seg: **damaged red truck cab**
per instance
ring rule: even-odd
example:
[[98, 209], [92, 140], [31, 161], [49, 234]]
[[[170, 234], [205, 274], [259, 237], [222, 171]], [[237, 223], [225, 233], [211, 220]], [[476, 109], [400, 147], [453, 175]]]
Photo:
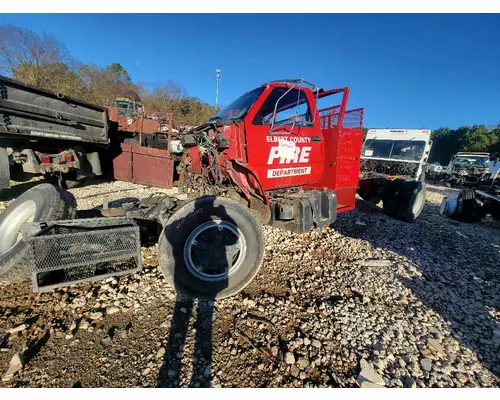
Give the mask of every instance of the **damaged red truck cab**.
[[[362, 136], [363, 109], [346, 110], [349, 93], [349, 88], [334, 89], [326, 91], [303, 80], [273, 81], [246, 93], [222, 110], [207, 123], [216, 125], [215, 140], [221, 148], [227, 146], [219, 157], [219, 167], [237, 186], [252, 208], [259, 208], [259, 216], [262, 222], [299, 232], [303, 232], [335, 221], [337, 213], [354, 209], [359, 173]], [[192, 172], [198, 175], [202, 172], [203, 159], [199, 160], [199, 146], [190, 148]], [[336, 104], [320, 109], [317, 104], [330, 96], [339, 100]], [[262, 211], [269, 209], [269, 214]]]

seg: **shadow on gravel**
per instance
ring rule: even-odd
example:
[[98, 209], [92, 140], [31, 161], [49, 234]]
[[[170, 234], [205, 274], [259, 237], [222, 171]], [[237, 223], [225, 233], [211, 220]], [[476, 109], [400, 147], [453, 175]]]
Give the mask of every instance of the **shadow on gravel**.
[[183, 360], [186, 348], [188, 335], [190, 332], [190, 320], [193, 315], [195, 319], [194, 329], [196, 329], [194, 343], [194, 356], [192, 360], [192, 369], [189, 387], [209, 387], [212, 364], [212, 319], [214, 310], [213, 305], [213, 301], [203, 301], [199, 300], [196, 307], [194, 299], [189, 299], [178, 295], [176, 300], [169, 337], [164, 360], [157, 379], [157, 387], [181, 387], [181, 376]]
[[[197, 279], [193, 280], [193, 276], [187, 268], [187, 264], [191, 262], [192, 267], [206, 274], [204, 279], [217, 279], [217, 293], [227, 287], [229, 261], [225, 249], [236, 243], [235, 237], [226, 233], [226, 229], [220, 229], [209, 221], [218, 220], [222, 215], [227, 223], [232, 221], [223, 208], [218, 206], [216, 216], [202, 210], [214, 205], [206, 202], [200, 205], [197, 199], [195, 205], [195, 210], [201, 210], [200, 216], [193, 218], [192, 213], [169, 224], [165, 229], [175, 229], [174, 234], [166, 234], [173, 249], [174, 267], [173, 273], [177, 296], [170, 327], [169, 338], [162, 366], [157, 377], [157, 387], [179, 387], [184, 386], [182, 379], [182, 369], [192, 365], [189, 387], [211, 387], [212, 353], [212, 325], [214, 318], [215, 293], [211, 298], [199, 299], [184, 296], [186, 285], [197, 288], [207, 284]], [[194, 347], [192, 360], [186, 360], [186, 353], [189, 347], [188, 341], [194, 333]], [[194, 245], [189, 250], [185, 251], [185, 246], [178, 243], [190, 242]], [[208, 226], [193, 236], [192, 231], [201, 226]], [[191, 328], [191, 318], [195, 319]]]
[[[500, 222], [492, 220], [474, 224], [460, 223], [447, 219], [439, 214], [439, 208], [426, 202], [424, 210], [415, 223], [410, 224], [390, 219], [381, 212], [380, 208], [370, 203], [359, 200], [357, 204], [357, 210], [339, 217], [334, 229], [347, 236], [366, 240], [376, 247], [386, 248], [395, 255], [407, 258], [419, 274], [412, 278], [399, 275], [399, 280], [427, 307], [433, 310], [447, 322], [452, 335], [461, 345], [466, 347], [476, 354], [481, 363], [494, 374], [500, 377], [500, 324], [498, 320], [500, 313]], [[458, 359], [450, 359], [449, 362], [459, 371], [473, 373]], [[492, 385], [487, 381], [483, 382], [479, 371], [475, 378], [478, 385]], [[398, 263], [397, 257], [391, 261]], [[359, 220], [366, 224], [361, 226]]]

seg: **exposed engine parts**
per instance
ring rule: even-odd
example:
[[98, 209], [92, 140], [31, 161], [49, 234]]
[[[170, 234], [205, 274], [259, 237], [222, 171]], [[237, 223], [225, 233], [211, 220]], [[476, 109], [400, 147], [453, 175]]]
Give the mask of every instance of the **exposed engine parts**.
[[418, 169], [419, 164], [414, 163], [400, 162], [393, 160], [389, 161], [383, 160], [379, 160], [361, 159], [361, 177], [366, 177], [373, 173], [373, 172], [393, 176], [403, 176], [411, 178], [415, 175]]

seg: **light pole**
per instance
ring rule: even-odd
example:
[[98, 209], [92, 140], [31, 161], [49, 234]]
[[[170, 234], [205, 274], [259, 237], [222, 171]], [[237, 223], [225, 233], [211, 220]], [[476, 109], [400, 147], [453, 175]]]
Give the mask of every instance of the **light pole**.
[[221, 70], [220, 69], [216, 69], [216, 101], [216, 107], [218, 107], [218, 89], [220, 77]]

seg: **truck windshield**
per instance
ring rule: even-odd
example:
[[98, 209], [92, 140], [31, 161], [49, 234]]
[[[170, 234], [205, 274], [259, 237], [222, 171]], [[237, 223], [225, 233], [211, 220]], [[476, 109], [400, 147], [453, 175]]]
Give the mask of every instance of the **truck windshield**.
[[218, 112], [218, 113], [213, 117], [208, 121], [213, 121], [219, 119], [226, 120], [230, 120], [239, 119], [243, 118], [253, 105], [263, 91], [264, 91], [265, 87], [260, 87], [255, 89], [244, 94]]
[[367, 139], [364, 144], [362, 154], [364, 157], [383, 158], [399, 160], [418, 161], [422, 159], [426, 142], [425, 141], [405, 140], [383, 140]]
[[477, 166], [488, 167], [489, 165], [489, 157], [487, 156], [474, 156], [470, 155], [472, 156], [457, 156], [455, 160], [455, 164]]

